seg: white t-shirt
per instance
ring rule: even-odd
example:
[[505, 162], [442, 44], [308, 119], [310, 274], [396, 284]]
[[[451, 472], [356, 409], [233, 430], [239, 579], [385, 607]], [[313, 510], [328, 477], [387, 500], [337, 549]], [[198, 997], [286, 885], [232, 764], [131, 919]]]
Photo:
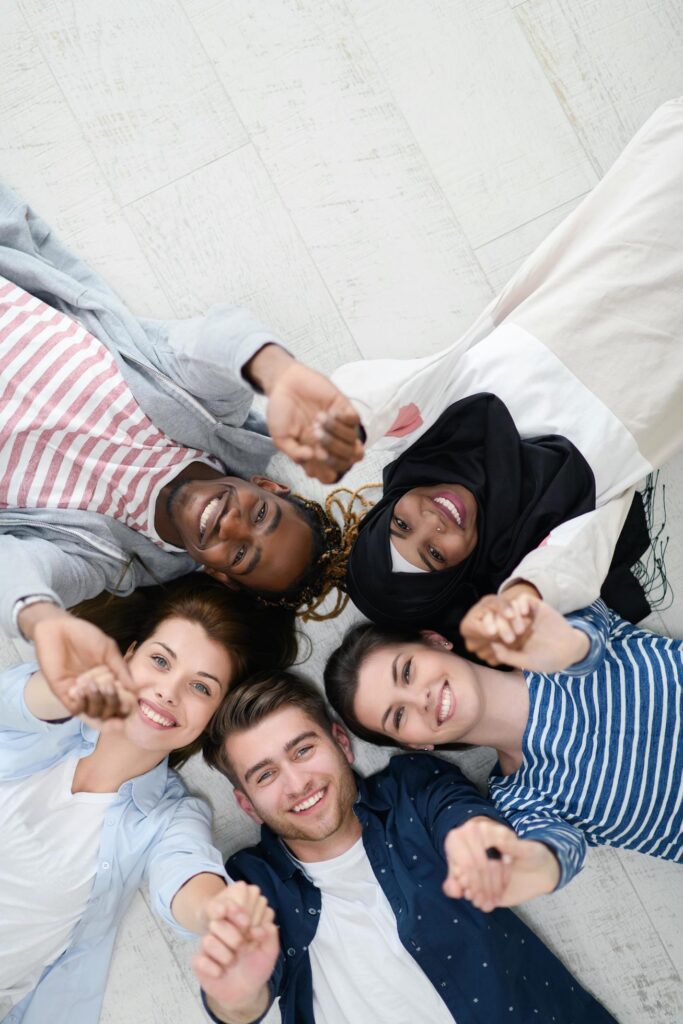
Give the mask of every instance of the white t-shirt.
[[72, 793], [71, 789], [78, 758], [70, 757], [45, 770], [23, 779], [0, 782], [0, 1000], [14, 1004], [34, 988], [45, 966], [53, 962], [68, 945], [71, 932], [81, 918], [89, 898], [97, 865], [97, 857], [104, 814], [116, 797], [115, 793]]
[[311, 863], [297, 862], [305, 874], [320, 891], [322, 900], [319, 924], [309, 950], [312, 975], [314, 1016], [317, 1024], [414, 1024], [418, 1021], [428, 1021], [432, 1024], [453, 1024], [453, 1017], [427, 977], [399, 939], [395, 915], [375, 876], [361, 838], [348, 851], [335, 859]]

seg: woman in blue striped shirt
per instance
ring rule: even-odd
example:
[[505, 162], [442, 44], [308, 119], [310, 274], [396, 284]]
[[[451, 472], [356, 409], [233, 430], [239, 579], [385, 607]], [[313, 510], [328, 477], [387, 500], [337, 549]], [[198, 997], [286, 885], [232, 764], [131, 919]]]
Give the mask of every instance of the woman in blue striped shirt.
[[[325, 674], [326, 695], [339, 714], [359, 736], [376, 743], [428, 749], [438, 745], [469, 744], [494, 746], [499, 759], [490, 781], [490, 796], [520, 838], [541, 841], [554, 852], [560, 872], [555, 864], [551, 888], [565, 885], [582, 867], [587, 845], [608, 844], [683, 862], [683, 746], [680, 727], [683, 708], [683, 643], [634, 627], [609, 611], [601, 601], [566, 619], [539, 599], [522, 597], [516, 606], [517, 622], [490, 622], [492, 632], [501, 628], [511, 642], [529, 619], [533, 624], [521, 650], [498, 649], [499, 656], [525, 670], [507, 672], [472, 663], [452, 653], [450, 642], [435, 632], [409, 639], [364, 623], [353, 628], [328, 663]], [[515, 838], [502, 828], [494, 845], [514, 859]], [[548, 891], [550, 874], [530, 889], [529, 896]], [[484, 839], [477, 856], [485, 857]]]

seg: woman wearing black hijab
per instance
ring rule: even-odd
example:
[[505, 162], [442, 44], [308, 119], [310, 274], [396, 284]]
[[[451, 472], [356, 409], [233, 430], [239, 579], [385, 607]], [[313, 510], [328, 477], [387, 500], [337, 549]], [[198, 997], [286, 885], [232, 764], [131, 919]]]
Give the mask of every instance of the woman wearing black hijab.
[[635, 486], [683, 447], [683, 152], [683, 100], [666, 103], [649, 119], [602, 181], [526, 262], [466, 335], [448, 349], [422, 359], [350, 364], [334, 373], [335, 382], [356, 404], [371, 444], [395, 457], [385, 471], [383, 499], [364, 519], [348, 564], [348, 592], [363, 614], [384, 625], [433, 627], [456, 641], [459, 622], [469, 650], [487, 658], [486, 604], [500, 608], [524, 587], [565, 613], [590, 605], [600, 594], [622, 615], [636, 621], [649, 610], [628, 570], [647, 544]]

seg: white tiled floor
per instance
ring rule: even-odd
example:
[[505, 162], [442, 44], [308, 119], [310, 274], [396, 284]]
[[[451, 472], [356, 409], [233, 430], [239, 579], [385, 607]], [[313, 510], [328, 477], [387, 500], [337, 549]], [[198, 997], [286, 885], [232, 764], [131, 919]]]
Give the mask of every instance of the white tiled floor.
[[[660, 102], [683, 91], [683, 16], [678, 0], [311, 0], [70, 0], [4, 0], [0, 74], [0, 171], [80, 253], [106, 275], [135, 311], [155, 316], [187, 316], [227, 298], [254, 307], [301, 356], [326, 369], [353, 358], [432, 352], [456, 338], [527, 254], [596, 182], [633, 133]], [[523, 914], [622, 1024], [678, 1024], [683, 1018], [683, 877], [679, 867], [605, 849], [591, 853], [587, 869], [567, 891], [538, 902]], [[203, 1021], [188, 963], [190, 948], [157, 924], [143, 896], [137, 898], [119, 937], [102, 1019], [110, 1024], [153, 1024]], [[676, 593], [673, 605], [652, 617], [652, 627], [683, 638], [683, 459], [665, 470], [669, 575]], [[220, 844], [228, 852], [252, 840], [254, 830], [234, 812], [228, 784], [194, 763], [186, 774], [213, 801]], [[311, 631], [316, 649], [307, 667], [315, 676], [351, 615]], [[378, 480], [381, 465], [373, 458], [353, 473], [352, 481]], [[385, 755], [362, 748], [361, 767], [377, 767]], [[465, 761], [481, 778], [487, 755], [477, 752]], [[0, 643], [0, 665], [17, 656], [10, 642]]]

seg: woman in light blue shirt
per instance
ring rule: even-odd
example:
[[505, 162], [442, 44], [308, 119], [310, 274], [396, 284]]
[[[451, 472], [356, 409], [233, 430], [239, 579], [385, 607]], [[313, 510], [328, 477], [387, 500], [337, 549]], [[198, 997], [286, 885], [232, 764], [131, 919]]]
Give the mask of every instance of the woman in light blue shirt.
[[[204, 801], [190, 795], [173, 768], [199, 749], [232, 682], [265, 662], [292, 661], [295, 649], [291, 620], [269, 610], [241, 609], [226, 589], [197, 577], [168, 586], [157, 602], [143, 596], [124, 608], [122, 621], [136, 625], [138, 638], [125, 653], [135, 692], [122, 691], [105, 665], [73, 681], [69, 711], [53, 694], [35, 665], [27, 664], [6, 671], [0, 678], [0, 827], [3, 838], [0, 869], [0, 1018], [7, 1024], [96, 1024], [117, 927], [138, 886], [148, 883], [155, 911], [184, 935], [202, 931], [205, 903], [226, 890], [222, 855], [212, 846], [210, 810]], [[102, 724], [114, 710], [119, 717]]]
[[[328, 699], [353, 731], [372, 742], [422, 748], [463, 743], [495, 747], [500, 758], [490, 782], [490, 797], [519, 836], [539, 851], [542, 844], [556, 855], [543, 860], [542, 877], [528, 878], [528, 898], [564, 885], [582, 868], [587, 845], [608, 844], [683, 863], [683, 643], [630, 625], [598, 602], [566, 619], [546, 603], [525, 596], [517, 599], [516, 619], [490, 621], [491, 636], [501, 629], [511, 647], [493, 644], [497, 658], [524, 670], [505, 672], [470, 662], [452, 653], [449, 640], [430, 632], [409, 639], [363, 624], [351, 630], [326, 667], [325, 682]], [[524, 847], [504, 828], [481, 839], [478, 864], [492, 844], [513, 858], [524, 855]], [[492, 909], [487, 898], [480, 909]]]

